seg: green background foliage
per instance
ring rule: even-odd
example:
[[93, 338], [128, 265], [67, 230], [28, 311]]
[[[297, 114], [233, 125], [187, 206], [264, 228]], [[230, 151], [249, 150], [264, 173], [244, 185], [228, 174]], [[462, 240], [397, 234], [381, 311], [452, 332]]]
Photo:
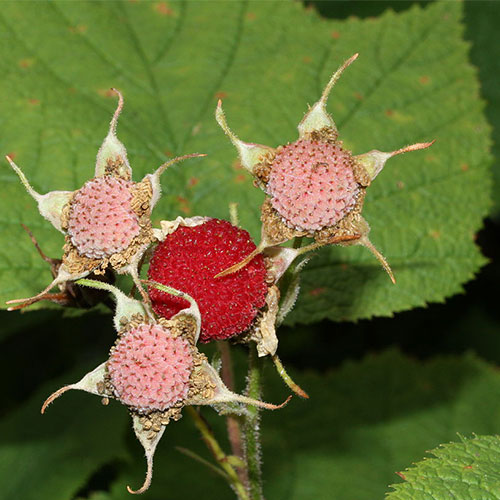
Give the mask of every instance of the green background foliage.
[[[110, 2], [91, 4], [33, 3], [28, 11], [16, 3], [6, 5], [0, 16], [4, 30], [2, 95], [9, 95], [0, 108], [3, 119], [0, 149], [15, 156], [39, 192], [78, 188], [93, 175], [93, 159], [103, 138], [116, 100], [108, 88], [121, 88], [127, 103], [119, 125], [119, 136], [127, 147], [137, 180], [171, 156], [197, 151], [209, 153], [207, 158], [176, 167], [163, 176], [164, 196], [154, 212], [155, 221], [196, 214], [228, 218], [228, 208], [219, 200], [238, 201], [243, 226], [259, 237], [258, 207], [263, 197], [235, 162], [235, 152], [213, 120], [216, 98], [223, 97], [229, 121], [243, 139], [275, 146], [296, 139], [296, 127], [308, 105], [317, 100], [331, 73], [354, 51], [362, 55], [335, 87], [329, 106], [346, 146], [358, 155], [374, 148], [391, 151], [409, 143], [437, 139], [430, 150], [394, 158], [369, 189], [364, 214], [372, 226], [372, 240], [390, 260], [399, 284], [394, 287], [365, 248], [326, 248], [308, 265], [303, 277], [304, 291], [289, 322], [314, 322], [324, 318], [353, 320], [391, 313], [440, 300], [461, 290], [461, 284], [472, 278], [484, 260], [472, 240], [489, 206], [489, 128], [483, 116], [474, 70], [467, 60], [459, 3], [438, 3], [397, 14], [386, 12], [376, 19], [337, 21], [326, 21], [297, 4], [275, 2], [237, 3], [231, 2], [146, 3]], [[49, 283], [47, 269], [18, 223], [29, 225], [50, 254], [60, 256], [61, 238], [38, 214], [13, 172], [4, 167], [2, 176], [6, 189], [2, 198], [3, 232], [2, 300], [32, 295]]]
[[[496, 442], [494, 437], [475, 438], [432, 452], [437, 457], [420, 462], [426, 451], [459, 438], [499, 433], [500, 380], [495, 366], [500, 361], [499, 314], [494, 289], [500, 276], [495, 261], [483, 268], [476, 282], [465, 286], [468, 293], [441, 304], [368, 321], [364, 318], [388, 315], [452, 297], [486, 262], [477, 245], [493, 260], [497, 253], [494, 221], [478, 234], [488, 210], [498, 214], [498, 195], [490, 203], [490, 143], [498, 153], [498, 101], [495, 27], [499, 17], [493, 3], [320, 2], [316, 7], [286, 2], [4, 2], [0, 11], [0, 150], [14, 155], [38, 191], [76, 189], [92, 176], [96, 154], [116, 103], [107, 90], [116, 86], [125, 94], [125, 107], [117, 132], [127, 147], [136, 181], [173, 155], [199, 151], [210, 156], [171, 168], [163, 177], [164, 196], [154, 213], [155, 222], [184, 215], [228, 216], [226, 202], [238, 201], [242, 225], [258, 238], [259, 205], [263, 197], [236, 162], [234, 151], [212, 118], [216, 100], [222, 96], [229, 122], [242, 139], [275, 146], [296, 139], [296, 125], [341, 61], [358, 51], [361, 56], [337, 84], [328, 103], [346, 146], [358, 154], [374, 148], [388, 151], [413, 142], [438, 139], [432, 149], [392, 159], [370, 188], [365, 207], [373, 241], [392, 263], [399, 284], [394, 287], [367, 251], [361, 248], [323, 249], [304, 271], [302, 294], [287, 326], [280, 331], [280, 355], [312, 399], [304, 402], [296, 398], [282, 411], [264, 414], [264, 489], [267, 499], [343, 499], [406, 498], [422, 471], [439, 478], [459, 449], [462, 458], [471, 445]], [[3, 405], [0, 410], [0, 499], [105, 500], [130, 498], [124, 486], [141, 484], [145, 467], [142, 449], [133, 436], [126, 410], [115, 403], [103, 408], [98, 398], [82, 393], [65, 395], [40, 416], [40, 404], [54, 389], [75, 380], [104, 359], [115, 338], [109, 315], [94, 311], [76, 318], [57, 310], [40, 310], [21, 315], [1, 312], [0, 351]], [[18, 223], [28, 224], [48, 254], [58, 258], [63, 238], [38, 215], [34, 204], [2, 159], [0, 300], [35, 294], [51, 277]], [[152, 488], [143, 498], [157, 499], [234, 498], [223, 480], [175, 450], [178, 445], [210, 458], [187, 417], [168, 427], [158, 451]], [[288, 393], [270, 365], [266, 373], [266, 401], [281, 401]], [[224, 444], [224, 421], [208, 408], [203, 412]], [[236, 348], [239, 389], [243, 390], [243, 352]], [[430, 479], [426, 498], [446, 498]], [[497, 447], [491, 446], [484, 462], [498, 465]], [[478, 460], [478, 474], [496, 480]], [[329, 320], [359, 320], [357, 324], [333, 323]], [[499, 490], [491, 489], [490, 498], [500, 499]], [[483, 110], [493, 127], [493, 143]], [[401, 470], [407, 482], [394, 474]]]

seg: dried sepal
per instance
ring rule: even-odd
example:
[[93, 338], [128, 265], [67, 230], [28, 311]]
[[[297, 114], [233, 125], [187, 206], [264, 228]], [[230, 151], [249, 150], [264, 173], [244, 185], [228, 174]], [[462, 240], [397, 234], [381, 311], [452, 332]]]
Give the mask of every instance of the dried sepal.
[[35, 191], [28, 181], [25, 175], [9, 156], [5, 156], [7, 160], [20, 179], [27, 192], [34, 198], [37, 203], [40, 214], [54, 226], [58, 230], [63, 233], [65, 232], [62, 228], [62, 217], [63, 209], [70, 200], [73, 195], [73, 191], [53, 191], [42, 195]]
[[[241, 403], [247, 405], [256, 406], [263, 409], [274, 410], [284, 407], [290, 401], [291, 395], [282, 403], [278, 405], [261, 401], [242, 395], [235, 393], [228, 389], [217, 372], [211, 364], [205, 359], [202, 363], [199, 369], [199, 376], [201, 380], [205, 379], [203, 383], [210, 382], [213, 388], [210, 395], [208, 397], [202, 393], [194, 396], [187, 400], [185, 404], [194, 405], [218, 405], [225, 404], [230, 405], [234, 403]], [[230, 413], [235, 409], [229, 408]]]
[[354, 157], [355, 162], [364, 168], [369, 177], [370, 181], [376, 178], [376, 177], [384, 167], [387, 160], [397, 155], [413, 151], [425, 149], [431, 146], [435, 141], [423, 143], [418, 143], [404, 147], [398, 150], [389, 153], [373, 150], [367, 153], [355, 156]]
[[278, 313], [276, 319], [276, 327], [280, 326], [283, 322], [285, 318], [292, 310], [296, 302], [300, 289], [300, 273], [305, 266], [309, 261], [311, 257], [306, 257], [294, 268], [290, 274], [290, 282], [283, 298], [281, 301]]
[[222, 107], [222, 102], [219, 98], [215, 114], [217, 123], [218, 123], [238, 151], [242, 166], [251, 173], [255, 174], [255, 169], [265, 155], [274, 152], [273, 148], [263, 145], [252, 143], [246, 143], [240, 140], [229, 127], [226, 120], [225, 114]]
[[164, 220], [160, 221], [160, 229], [153, 229], [153, 233], [156, 240], [160, 241], [164, 241], [166, 237], [174, 232], [180, 227], [195, 227], [204, 223], [211, 219], [210, 217], [196, 216], [188, 218], [184, 218], [179, 215], [175, 220], [171, 221], [166, 221]]
[[326, 109], [326, 106], [329, 95], [333, 87], [340, 77], [345, 69], [356, 60], [359, 54], [356, 53], [344, 62], [336, 72], [332, 76], [324, 89], [321, 97], [309, 110], [298, 125], [299, 137], [302, 138], [314, 131], [319, 131], [326, 128], [336, 132], [337, 129], [333, 119]]
[[277, 286], [271, 286], [266, 297], [266, 307], [254, 328], [251, 330], [250, 339], [257, 343], [256, 345], [258, 356], [261, 357], [269, 355], [273, 356], [276, 352], [278, 345], [278, 340], [276, 334], [276, 323], [279, 310], [279, 298], [280, 294]]
[[106, 363], [102, 363], [97, 367], [86, 375], [79, 381], [73, 384], [64, 386], [50, 395], [42, 405], [41, 412], [43, 414], [49, 405], [56, 399], [69, 390], [81, 390], [95, 395], [106, 396], [105, 391], [104, 393], [105, 383]]
[[160, 178], [164, 171], [173, 165], [187, 159], [205, 157], [207, 154], [196, 153], [180, 156], [168, 161], [163, 164], [152, 174], [147, 174], [142, 182], [146, 181], [146, 180], [150, 182], [152, 187], [152, 195], [150, 203], [151, 209], [155, 206], [161, 195], [161, 191]]
[[171, 318], [174, 319], [184, 316], [188, 316], [193, 318], [196, 324], [196, 329], [192, 341], [195, 345], [198, 342], [201, 330], [201, 322], [202, 320], [198, 305], [194, 299], [188, 294], [152, 280], [144, 280], [145, 284], [161, 291], [188, 301], [190, 305], [189, 308], [183, 309]]
[[37, 302], [44, 299], [46, 295], [51, 289], [68, 281], [74, 281], [89, 275], [91, 271], [85, 271], [78, 273], [72, 273], [67, 270], [63, 262], [59, 268], [57, 274], [49, 285], [43, 290], [34, 296], [29, 298], [15, 299], [7, 301], [6, 304], [9, 305], [17, 304], [7, 309], [11, 311], [24, 308]]
[[116, 109], [113, 115], [108, 133], [101, 146], [97, 154], [95, 170], [95, 177], [107, 175], [112, 175], [120, 177], [129, 181], [132, 176], [132, 170], [128, 161], [126, 148], [116, 135], [116, 130], [119, 116], [123, 108], [124, 102], [122, 94], [116, 89], [112, 88], [111, 91], [118, 95], [119, 101]]
[[124, 323], [130, 322], [136, 316], [145, 317], [151, 317], [151, 313], [148, 309], [146, 305], [137, 300], [127, 296], [119, 289], [117, 287], [110, 284], [95, 280], [85, 279], [79, 279], [76, 284], [89, 287], [96, 289], [105, 290], [111, 293], [116, 302], [116, 306], [113, 321], [114, 326], [117, 332], [120, 331]]
[[132, 494], [142, 494], [150, 487], [152, 479], [153, 469], [153, 460], [156, 448], [164, 433], [167, 426], [163, 425], [158, 431], [152, 431], [144, 427], [141, 417], [137, 415], [132, 415], [134, 433], [144, 449], [147, 463], [147, 469], [144, 481], [141, 487], [136, 490], [127, 485], [127, 491]]
[[363, 246], [369, 250], [380, 263], [389, 276], [393, 284], [396, 284], [396, 280], [389, 264], [385, 258], [369, 239], [368, 235], [370, 231], [370, 227], [367, 221], [360, 215], [356, 216], [351, 223], [350, 229], [355, 233], [353, 238], [336, 242], [337, 245], [346, 246], [358, 245]]

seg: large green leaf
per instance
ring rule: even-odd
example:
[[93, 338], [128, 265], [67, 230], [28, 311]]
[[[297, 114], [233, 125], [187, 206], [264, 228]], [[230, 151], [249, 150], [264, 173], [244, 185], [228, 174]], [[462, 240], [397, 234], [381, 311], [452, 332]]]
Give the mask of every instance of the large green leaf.
[[[456, 438], [457, 433], [468, 435], [475, 431], [482, 434], [495, 433], [499, 430], [498, 418], [500, 414], [500, 376], [493, 367], [471, 356], [438, 359], [424, 364], [414, 362], [402, 355], [392, 351], [357, 362], [349, 362], [336, 372], [321, 376], [314, 373], [294, 375], [312, 397], [307, 401], [293, 399], [284, 410], [262, 413], [264, 490], [266, 497], [275, 500], [331, 499], [354, 500], [382, 499], [389, 485], [397, 480], [396, 472], [423, 456], [426, 451]], [[156, 453], [154, 477], [150, 490], [143, 495], [144, 499], [182, 498], [192, 500], [202, 497], [206, 499], [230, 500], [235, 496], [222, 479], [198, 463], [180, 454], [173, 446], [188, 448], [211, 461], [190, 419], [186, 416], [180, 421], [169, 425]], [[133, 448], [134, 461], [123, 465], [108, 495], [103, 493], [98, 500], [125, 500], [130, 498], [124, 487], [141, 484], [145, 461], [139, 444]], [[267, 370], [265, 399], [278, 402], [286, 392], [273, 370]], [[225, 436], [224, 420], [209, 409], [203, 410], [218, 436]]]
[[461, 443], [451, 443], [430, 451], [436, 457], [419, 462], [409, 469], [400, 474], [406, 483], [394, 485], [395, 491], [388, 494], [386, 498], [392, 500], [443, 500], [457, 497], [461, 500], [476, 500], [480, 498], [486, 500], [500, 500], [500, 438], [496, 436], [479, 436], [472, 439], [463, 438]]
[[[392, 263], [399, 285], [393, 286], [370, 254], [363, 248], [325, 249], [310, 263], [303, 276], [303, 293], [289, 322], [312, 322], [321, 318], [352, 319], [388, 314], [456, 294], [484, 261], [472, 240], [489, 205], [489, 130], [483, 116], [475, 72], [467, 61], [467, 45], [462, 41], [461, 4], [447, 2], [412, 8], [400, 14], [388, 12], [377, 19], [326, 21], [300, 5], [282, 2], [89, 3], [73, 2], [4, 3], [0, 14], [1, 56], [0, 150], [14, 154], [37, 190], [75, 189], [92, 176], [95, 153], [105, 134], [115, 102], [106, 92], [112, 85], [124, 91], [126, 103], [118, 131], [129, 152], [136, 180], [159, 165], [168, 155], [202, 151], [210, 156], [174, 168], [163, 176], [165, 194], [154, 214], [155, 222], [191, 213], [228, 217], [226, 201], [239, 201], [242, 225], [259, 237], [259, 206], [263, 197], [235, 162], [235, 153], [212, 116], [217, 97], [223, 97], [230, 123], [243, 139], [275, 146], [296, 138], [296, 125], [340, 62], [355, 52], [362, 54], [336, 86], [329, 105], [346, 145], [358, 154], [373, 148], [389, 151], [416, 141], [438, 139], [432, 149], [393, 159], [368, 192], [365, 214], [372, 227], [372, 240]], [[0, 300], [32, 295], [49, 282], [50, 274], [18, 224], [22, 221], [32, 229], [49, 255], [59, 256], [62, 239], [37, 213], [35, 206], [5, 163], [0, 177], [3, 182], [1, 238]]]

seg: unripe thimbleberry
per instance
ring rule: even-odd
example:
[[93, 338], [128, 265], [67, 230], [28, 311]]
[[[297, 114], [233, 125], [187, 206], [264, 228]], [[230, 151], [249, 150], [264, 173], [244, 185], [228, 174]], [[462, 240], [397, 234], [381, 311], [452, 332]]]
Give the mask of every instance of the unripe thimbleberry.
[[114, 323], [118, 336], [117, 342], [110, 352], [109, 358], [83, 377], [79, 382], [62, 387], [47, 398], [42, 407], [42, 414], [54, 400], [69, 390], [76, 389], [100, 396], [106, 405], [110, 398], [116, 399], [126, 406], [132, 415], [134, 432], [144, 448], [147, 461], [147, 473], [143, 484], [137, 491], [127, 487], [129, 493], [142, 493], [148, 489], [152, 480], [153, 460], [155, 450], [169, 422], [180, 418], [183, 407], [190, 405], [209, 405], [224, 411], [235, 411], [234, 403], [248, 404], [268, 409], [278, 409], [288, 402], [289, 398], [281, 405], [274, 405], [233, 393], [225, 386], [218, 373], [209, 363], [205, 355], [199, 352], [196, 345], [199, 336], [201, 319], [196, 302], [186, 294], [160, 284], [148, 283], [159, 287], [162, 291], [183, 297], [189, 305], [169, 320], [152, 318], [147, 305], [127, 296], [114, 286], [97, 281], [82, 279], [78, 284], [106, 290], [112, 293], [117, 302]]
[[[352, 245], [362, 245], [368, 248], [381, 263], [391, 278], [395, 282], [391, 269], [385, 259], [368, 239], [370, 227], [361, 215], [366, 188], [382, 169], [387, 159], [398, 154], [428, 148], [433, 142], [415, 144], [389, 153], [374, 150], [365, 154], [353, 156], [338, 139], [337, 129], [333, 120], [326, 110], [327, 99], [332, 88], [342, 73], [359, 55], [355, 54], [336, 71], [325, 88], [319, 101], [312, 106], [298, 125], [299, 137], [297, 141], [275, 148], [241, 141], [228, 127], [220, 100], [216, 110], [217, 121], [237, 149], [243, 166], [253, 174], [256, 183], [268, 195], [261, 208], [262, 239], [258, 247], [259, 251], [281, 244], [295, 237], [305, 236], [315, 239], [310, 249], [329, 244]], [[231, 266], [218, 276], [224, 276], [244, 267], [256, 253], [252, 253], [236, 265]]]
[[190, 346], [188, 341], [181, 337], [174, 337], [171, 331], [159, 324], [141, 324], [133, 328], [120, 338], [112, 350], [107, 365], [110, 382], [113, 388], [115, 397], [124, 404], [141, 412], [148, 412], [152, 410], [165, 410], [171, 407], [177, 402], [186, 398], [189, 390], [189, 381], [194, 364]]
[[29, 193], [37, 202], [40, 213], [66, 236], [62, 261], [54, 280], [41, 292], [34, 297], [9, 301], [10, 304], [22, 304], [14, 308], [24, 307], [46, 297], [47, 292], [55, 286], [92, 274], [104, 274], [110, 268], [117, 272], [130, 274], [143, 297], [147, 299], [139, 280], [137, 268], [142, 255], [154, 239], [150, 219], [151, 211], [161, 195], [160, 176], [167, 167], [183, 159], [204, 155], [194, 154], [176, 158], [159, 167], [154, 174], [146, 175], [141, 182], [132, 182], [132, 170], [129, 164], [125, 147], [116, 136], [117, 121], [123, 107], [123, 97], [119, 91], [112, 89], [119, 96], [119, 103], [111, 121], [109, 131], [97, 155], [94, 178], [88, 181], [77, 191], [55, 191], [42, 195], [34, 190], [19, 167], [8, 156], [7, 159]]

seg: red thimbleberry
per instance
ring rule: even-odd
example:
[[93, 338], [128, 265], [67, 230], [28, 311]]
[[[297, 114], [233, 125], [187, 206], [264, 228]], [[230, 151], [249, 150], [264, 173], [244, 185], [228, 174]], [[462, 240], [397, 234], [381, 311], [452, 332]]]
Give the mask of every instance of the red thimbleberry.
[[[216, 278], [217, 274], [237, 262], [257, 248], [246, 231], [234, 226], [228, 221], [217, 219], [209, 219], [208, 221], [192, 227], [180, 226], [157, 245], [151, 260], [148, 274], [150, 279], [183, 291], [195, 299], [199, 307], [202, 319], [200, 340], [204, 342], [225, 339], [243, 332], [248, 329], [265, 303], [268, 290], [266, 282], [266, 268], [262, 255], [257, 256], [242, 270], [229, 276]], [[158, 314], [168, 319], [188, 305], [184, 299], [165, 294], [156, 289], [150, 289], [149, 292], [154, 310]]]

